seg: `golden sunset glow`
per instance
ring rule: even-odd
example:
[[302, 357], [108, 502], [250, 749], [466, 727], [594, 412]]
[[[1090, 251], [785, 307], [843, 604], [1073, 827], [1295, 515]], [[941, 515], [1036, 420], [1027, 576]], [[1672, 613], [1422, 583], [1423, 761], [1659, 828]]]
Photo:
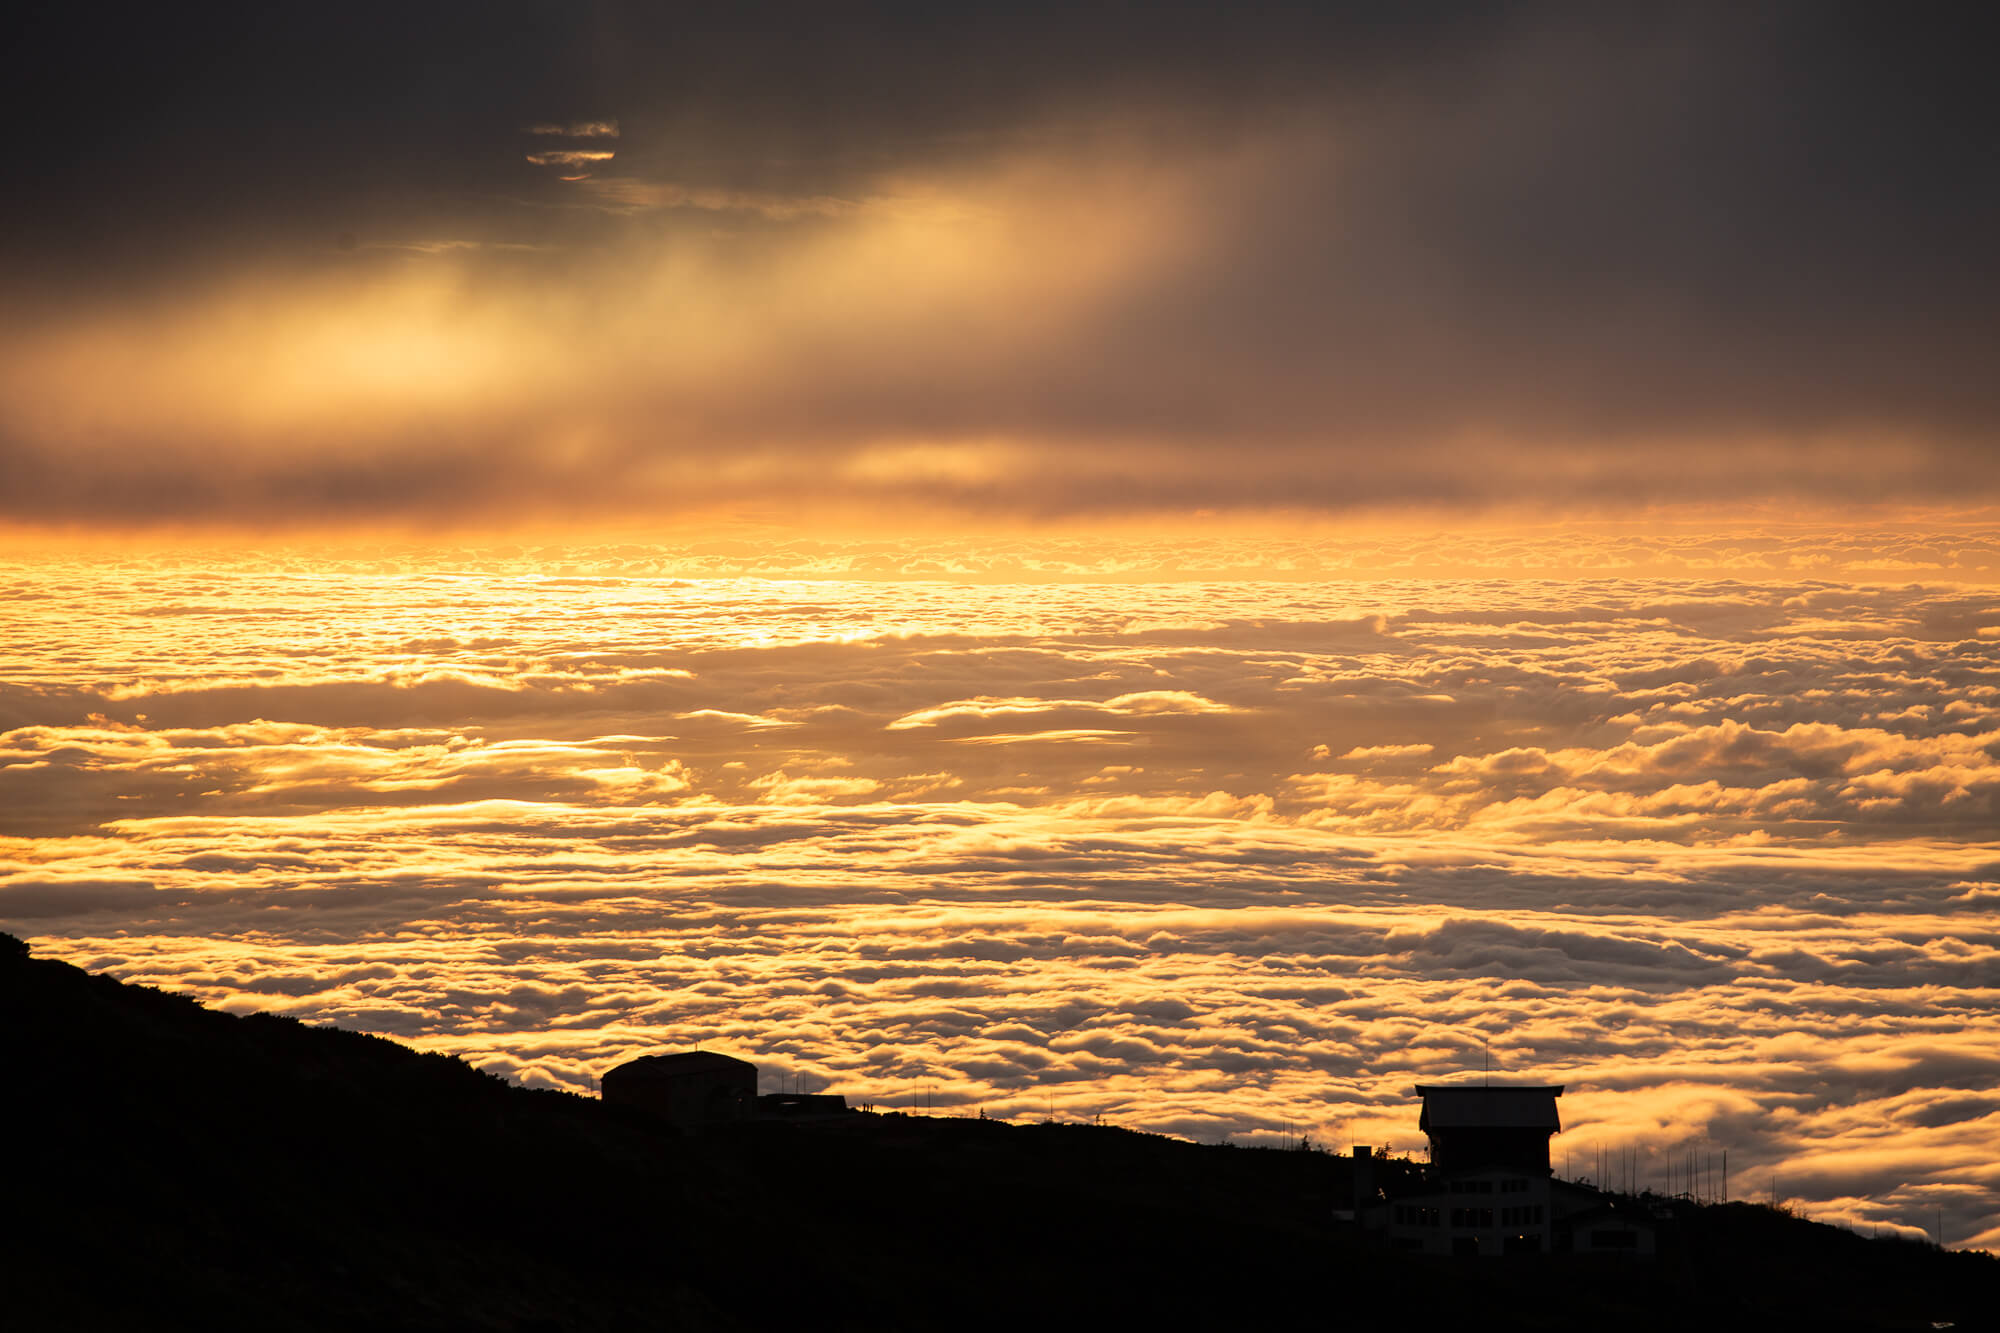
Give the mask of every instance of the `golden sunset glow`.
[[1711, 16], [1691, 24], [1689, 69], [1646, 24], [1552, 18], [1431, 37], [1233, 49], [1216, 72], [1172, 42], [1129, 80], [1057, 59], [1019, 88], [982, 62], [949, 78], [862, 48], [836, 96], [764, 73], [505, 77], [446, 115], [415, 96], [363, 148], [310, 140], [327, 183], [213, 192], [222, 223], [160, 203], [146, 235], [85, 187], [11, 250], [0, 364], [0, 923], [49, 956], [203, 999], [389, 1035], [533, 1085], [593, 1094], [603, 1070], [646, 1051], [707, 1046], [857, 1102], [1090, 1118], [1199, 1138], [1418, 1144], [1409, 1087], [1481, 1068], [1569, 1086], [1557, 1154], [1631, 1149], [1649, 1171], [1708, 1144], [1830, 1221], [2000, 1246], [2000, 494], [1988, 253], [1975, 264], [1954, 208], [1775, 169], [1806, 150], [1702, 108], [1764, 107], [1795, 46]]

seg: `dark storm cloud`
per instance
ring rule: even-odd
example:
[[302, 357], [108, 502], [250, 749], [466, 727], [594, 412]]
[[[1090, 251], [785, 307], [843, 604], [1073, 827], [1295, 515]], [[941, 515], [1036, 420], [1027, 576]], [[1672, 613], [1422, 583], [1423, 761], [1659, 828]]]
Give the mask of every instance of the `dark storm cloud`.
[[164, 240], [225, 242], [261, 225], [311, 238], [344, 216], [368, 222], [371, 212], [442, 206], [455, 197], [520, 193], [530, 177], [518, 170], [518, 134], [627, 139], [622, 146], [694, 166], [706, 185], [817, 190], [851, 184], [888, 161], [921, 162], [960, 153], [964, 140], [1018, 134], [1050, 107], [1147, 99], [1186, 104], [1199, 121], [1286, 92], [1377, 78], [1378, 66], [1446, 61], [1508, 26], [1465, 5], [1252, 6], [1226, 17], [1203, 5], [871, 5], [837, 10], [805, 3], [756, 3], [719, 8], [602, 2], [560, 6], [504, 1], [409, 6], [362, 2], [330, 10], [222, 3], [179, 12], [146, 5], [40, 6], [17, 31], [18, 49], [33, 53], [12, 83], [24, 134], [12, 160], [40, 186], [40, 208], [14, 211], [8, 222], [41, 244], [101, 262], [107, 247], [158, 250]]
[[[1724, 498], [1978, 503], [2000, 484], [1990, 444], [2000, 196], [1981, 131], [1994, 97], [1971, 43], [1950, 23], [1867, 6], [1783, 4], [1649, 9], [1587, 5], [1261, 8], [738, 10], [696, 16], [632, 7], [215, 12], [97, 24], [44, 15], [30, 44], [48, 53], [18, 171], [36, 194], [10, 217], [5, 256], [16, 286], [71, 322], [23, 340], [0, 396], [0, 453], [14, 519], [288, 524], [819, 503], [1056, 515], [1199, 508], [1620, 507]], [[615, 122], [621, 134], [560, 141], [535, 131]]]
[[[965, 137], [1042, 129], [1050, 109], [1182, 108], [1162, 131], [1215, 130], [1303, 96], [1355, 116], [1360, 141], [1401, 147], [1401, 166], [1372, 151], [1359, 196], [1449, 238], [1444, 253], [1485, 252], [1526, 289], [1678, 254], [1733, 288], [1813, 287], [1832, 274], [1795, 267], [1922, 239], [1945, 250], [1899, 257], [1931, 268], [1937, 296], [1959, 299], [1949, 265], [1974, 263], [1995, 189], [1979, 129], [1992, 94], [1974, 43], [1939, 18], [1843, 4], [1690, 5], [1662, 14], [1638, 6], [1417, 4], [1249, 5], [964, 6], [751, 4], [704, 11], [677, 5], [359, 4], [328, 10], [223, 4], [167, 13], [153, 6], [43, 7], [17, 33], [28, 60], [14, 86], [32, 128], [11, 159], [42, 186], [39, 224], [53, 237], [59, 217], [101, 219], [85, 241], [146, 230], [182, 212], [217, 224], [312, 213], [370, 187], [420, 185], [435, 193], [519, 185], [510, 133], [624, 134], [718, 174], [698, 183], [822, 190], [849, 184], [885, 159], [961, 153]], [[1842, 285], [1870, 293], [1897, 282], [1896, 265], [1844, 272]], [[1428, 192], [1395, 200], [1366, 182], [1423, 181]]]

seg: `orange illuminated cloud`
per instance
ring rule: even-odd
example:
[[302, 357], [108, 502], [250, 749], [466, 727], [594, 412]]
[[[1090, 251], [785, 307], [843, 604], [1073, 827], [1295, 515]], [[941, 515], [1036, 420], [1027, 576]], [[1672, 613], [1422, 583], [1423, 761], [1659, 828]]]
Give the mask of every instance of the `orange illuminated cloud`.
[[[1852, 533], [1798, 541], [1722, 533], [1544, 538], [1575, 564], [1680, 560], [1673, 579], [1161, 579], [1163, 553], [1069, 540], [561, 545], [223, 552], [143, 544], [80, 558], [51, 548], [0, 567], [18, 651], [0, 691], [0, 923], [75, 961], [226, 1004], [398, 1034], [532, 1084], [587, 1092], [601, 1069], [645, 1048], [724, 1042], [811, 1084], [882, 1102], [934, 1081], [949, 1104], [1005, 1115], [1101, 1115], [1151, 1130], [1275, 1143], [1301, 1120], [1320, 1138], [1416, 1144], [1409, 1085], [1480, 1067], [1570, 1085], [1559, 1155], [1617, 1150], [1651, 1179], [1688, 1148], [1726, 1142], [1739, 1174], [1782, 1169], [1790, 1193], [1856, 1222], [1898, 1224], [1926, 1197], [1953, 1197], [1955, 1235], [2000, 1238], [1989, 1182], [2000, 1136], [1992, 920], [2000, 601], [1976, 586], [1800, 580], [1781, 569], [1858, 558]], [[1374, 568], [1477, 554], [1494, 569], [1545, 558], [1517, 534], [1440, 542], [1380, 538]], [[1341, 548], [1223, 537], [1174, 557], [1343, 569]], [[1876, 533], [1872, 560], [1963, 559], [1980, 539], [1895, 532]], [[1006, 589], [938, 578], [949, 561], [1015, 572]]]
[[616, 153], [608, 150], [552, 150], [526, 154], [526, 160], [537, 165], [573, 166], [612, 160]]

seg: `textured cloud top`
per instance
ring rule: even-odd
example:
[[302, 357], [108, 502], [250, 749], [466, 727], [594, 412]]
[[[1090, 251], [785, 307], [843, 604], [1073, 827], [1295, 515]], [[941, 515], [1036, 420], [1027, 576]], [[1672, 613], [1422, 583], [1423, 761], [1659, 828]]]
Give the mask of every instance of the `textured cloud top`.
[[680, 578], [637, 567], [672, 556], [625, 550], [336, 565], [304, 559], [48, 560], [7, 566], [0, 647], [0, 921], [74, 962], [225, 1003], [386, 1032], [540, 1085], [580, 1089], [633, 1053], [703, 1043], [856, 1100], [1027, 1115], [1099, 1115], [1178, 1134], [1273, 1141], [1290, 1132], [1415, 1147], [1411, 1084], [1479, 1070], [1571, 1085], [1557, 1155], [1588, 1174], [1600, 1149], [1628, 1150], [1658, 1184], [1687, 1147], [1728, 1148], [1739, 1193], [1802, 1198], [1819, 1216], [1915, 1231], [1942, 1208], [1955, 1240], [2000, 1242], [2000, 844], [2000, 598], [1965, 587], [1745, 578], [947, 583], [826, 578], [824, 564], [870, 559], [865, 549], [812, 548], [818, 579]]

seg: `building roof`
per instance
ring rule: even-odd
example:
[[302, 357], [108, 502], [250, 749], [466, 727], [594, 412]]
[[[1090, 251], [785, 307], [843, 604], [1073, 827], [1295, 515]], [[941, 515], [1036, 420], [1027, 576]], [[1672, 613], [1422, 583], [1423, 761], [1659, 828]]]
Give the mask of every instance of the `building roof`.
[[1492, 1086], [1482, 1085], [1419, 1085], [1414, 1090], [1424, 1101], [1419, 1123], [1420, 1130], [1475, 1128], [1516, 1128], [1558, 1132], [1561, 1127], [1555, 1102], [1563, 1093], [1563, 1085], [1531, 1086]]
[[696, 1050], [639, 1057], [607, 1071], [606, 1077], [613, 1075], [634, 1075], [644, 1077], [674, 1077], [683, 1075], [745, 1070], [754, 1074], [756, 1066], [750, 1062], [716, 1052]]

